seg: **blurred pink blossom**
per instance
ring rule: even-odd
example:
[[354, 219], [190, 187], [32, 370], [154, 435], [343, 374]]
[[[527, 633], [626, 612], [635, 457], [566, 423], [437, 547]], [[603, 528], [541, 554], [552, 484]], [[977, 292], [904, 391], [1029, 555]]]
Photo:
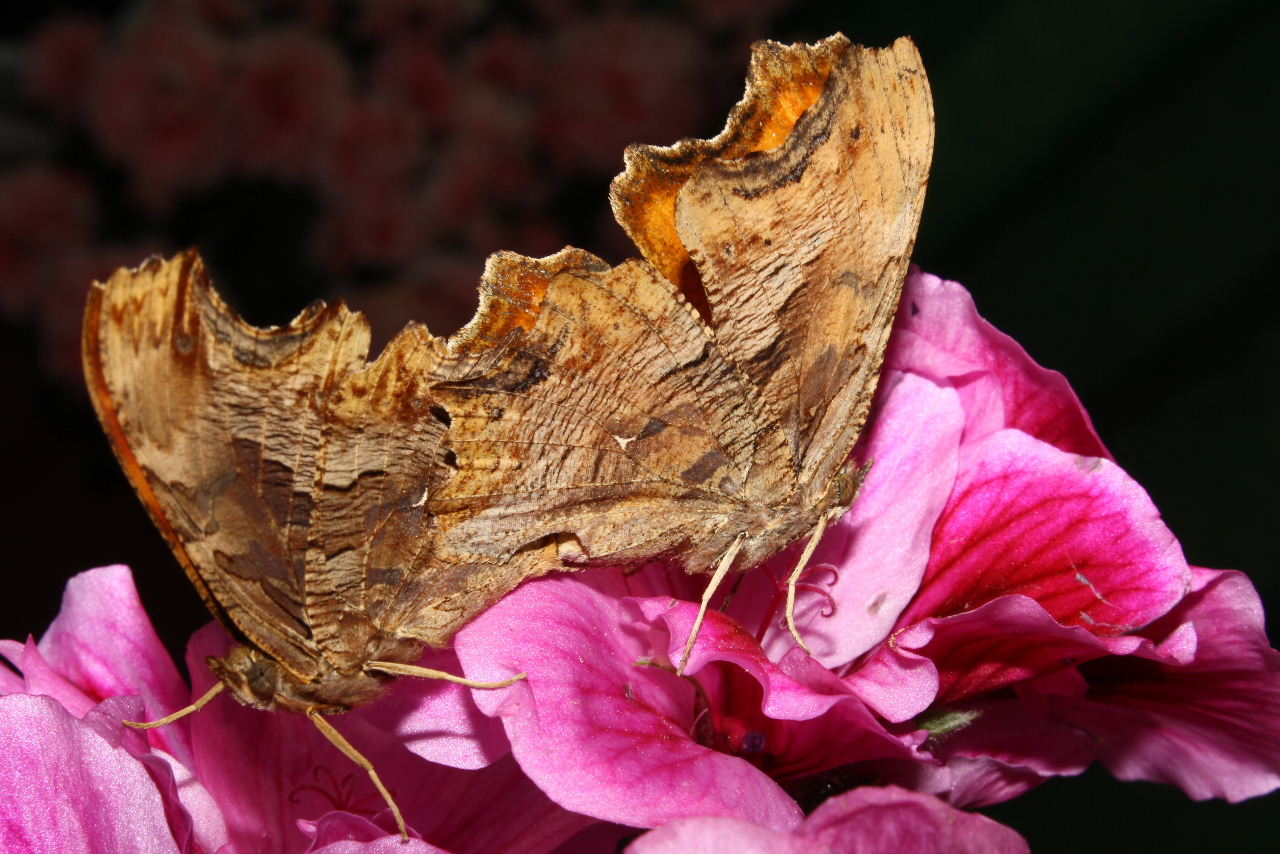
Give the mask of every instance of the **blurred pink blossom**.
[[90, 97], [91, 124], [104, 151], [131, 171], [137, 200], [150, 210], [166, 211], [179, 193], [207, 185], [224, 171], [228, 154], [226, 103], [227, 72], [225, 47], [209, 33], [159, 13], [146, 18], [113, 44], [100, 64]]
[[257, 36], [239, 47], [236, 57], [236, 72], [229, 99], [229, 115], [233, 122], [235, 162], [244, 172], [295, 180], [309, 177], [321, 150], [337, 126], [349, 95], [348, 66], [343, 56], [328, 42], [301, 29], [286, 29]]
[[1280, 718], [1280, 657], [1267, 646], [1255, 595], [1241, 575], [1193, 572], [1145, 492], [1110, 460], [1062, 376], [1036, 366], [1015, 343], [979, 318], [962, 287], [918, 272], [909, 278], [874, 415], [856, 456], [875, 462], [853, 509], [823, 537], [804, 580], [796, 617], [815, 657], [798, 650], [778, 620], [795, 547], [743, 578], [723, 612], [710, 613], [682, 679], [671, 672], [692, 624], [700, 583], [668, 566], [551, 577], [526, 584], [462, 630], [454, 643], [469, 677], [491, 679], [525, 671], [526, 681], [476, 698], [483, 711], [502, 720], [520, 765], [558, 803], [605, 820], [649, 828], [684, 817], [727, 816], [786, 833], [799, 824], [806, 794], [847, 776], [893, 780], [942, 795], [957, 806], [985, 805], [1014, 796], [1053, 774], [1075, 774], [1098, 758], [1123, 777], [1175, 781], [1194, 797], [1249, 797], [1280, 785], [1280, 749], [1268, 736]]

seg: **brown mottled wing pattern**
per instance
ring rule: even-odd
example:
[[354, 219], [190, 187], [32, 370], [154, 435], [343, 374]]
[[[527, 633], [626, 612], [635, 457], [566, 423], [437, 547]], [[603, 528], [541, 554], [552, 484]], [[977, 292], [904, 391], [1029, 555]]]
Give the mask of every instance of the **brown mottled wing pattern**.
[[785, 468], [780, 483], [770, 479], [776, 455], [788, 453], [780, 433], [765, 429], [761, 402], [744, 373], [721, 356], [709, 332], [671, 284], [639, 260], [612, 268], [585, 252], [569, 249], [539, 261], [504, 252], [491, 256], [481, 288], [481, 306], [475, 319], [452, 342], [443, 370], [451, 379], [437, 384], [433, 393], [453, 418], [446, 440], [459, 470], [432, 504], [450, 534], [441, 541], [460, 551], [459, 559], [505, 561], [525, 548], [553, 544], [568, 563], [606, 555], [616, 562], [675, 552], [722, 523], [726, 510], [789, 487]]
[[906, 39], [883, 51], [853, 47], [841, 36], [813, 46], [757, 45], [746, 95], [720, 137], [661, 149], [633, 147], [613, 192], [614, 209], [647, 258], [612, 268], [574, 249], [538, 261], [504, 253], [490, 259], [477, 318], [450, 342], [435, 394], [454, 420], [446, 439], [457, 471], [437, 493], [442, 549], [463, 559], [513, 561], [527, 574], [572, 564], [637, 562], [662, 556], [680, 558], [690, 570], [706, 571], [739, 533], [749, 534], [738, 565], [750, 566], [812, 529], [866, 417], [918, 222], [932, 143], [931, 106], [918, 55]]
[[167, 262], [153, 259], [136, 270], [122, 270], [90, 292], [84, 334], [84, 359], [91, 396], [118, 458], [149, 512], [213, 612], [305, 682], [321, 670], [320, 656], [339, 669], [376, 654], [379, 633], [419, 634], [409, 620], [421, 607], [404, 599], [425, 594], [421, 576], [433, 566], [425, 494], [440, 476], [440, 421], [433, 413], [427, 387], [439, 345], [422, 327], [408, 326], [375, 362], [366, 362], [369, 334], [366, 322], [340, 304], [309, 309], [284, 328], [258, 329], [243, 323], [216, 295], [196, 254], [190, 251]]
[[[628, 152], [628, 169], [615, 185], [615, 206], [623, 223], [656, 267], [696, 269], [716, 339], [728, 357], [744, 368], [786, 431], [800, 484], [821, 490], [847, 458], [867, 416], [918, 225], [932, 152], [932, 111], [927, 82], [918, 53], [907, 38], [882, 51], [852, 47], [840, 36], [813, 46], [761, 43], [753, 54], [751, 86], [739, 113], [767, 114], [768, 124], [736, 115], [720, 138], [706, 143], [693, 141], [663, 151], [639, 146]], [[671, 205], [644, 191], [671, 175], [662, 167], [678, 161], [682, 179]], [[784, 145], [767, 146], [788, 116], [794, 123]], [[811, 81], [825, 80], [817, 93]]]

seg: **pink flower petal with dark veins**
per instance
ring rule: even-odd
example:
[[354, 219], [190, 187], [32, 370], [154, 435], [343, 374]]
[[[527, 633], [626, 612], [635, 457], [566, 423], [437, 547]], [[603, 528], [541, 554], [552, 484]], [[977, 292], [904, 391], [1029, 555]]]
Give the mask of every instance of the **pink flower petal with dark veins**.
[[1042, 714], [1037, 714], [1019, 699], [999, 699], [964, 707], [965, 711], [977, 717], [956, 732], [941, 738], [933, 752], [945, 765], [946, 788], [938, 794], [944, 793], [948, 802], [957, 807], [979, 807], [1002, 802], [1022, 794], [1052, 776], [1073, 776], [1082, 773], [1095, 758], [1096, 743], [1087, 733]]
[[[777, 779], [793, 779], [852, 762], [883, 758], [908, 758], [926, 735], [922, 732], [902, 737], [890, 734], [855, 693], [850, 682], [844, 682], [800, 649], [793, 649], [776, 666], [738, 623], [717, 612], [708, 612], [685, 672], [702, 682], [710, 700], [712, 722], [720, 738], [717, 748], [747, 756]], [[632, 603], [651, 621], [660, 621], [667, 629], [667, 657], [678, 661], [698, 610], [694, 603], [660, 599], [633, 599]], [[749, 750], [743, 751], [742, 737], [754, 733]], [[755, 681], [754, 687], [743, 684], [746, 676]]]
[[1184, 595], [1191, 576], [1179, 546], [1143, 489], [1110, 461], [1067, 454], [1015, 430], [1001, 430], [962, 448], [960, 470], [953, 494], [934, 531], [932, 556], [919, 593], [898, 623], [902, 627], [926, 618], [957, 615], [1004, 595], [1021, 594], [1036, 600], [1063, 625], [1082, 625], [1101, 637], [1125, 634], [1160, 617]]
[[1013, 427], [1065, 451], [1087, 456], [1110, 457], [1097, 435], [1089, 418], [1064, 376], [1036, 364], [1019, 344], [979, 316], [968, 292], [959, 284], [913, 269], [907, 280], [885, 362], [886, 368], [914, 372], [945, 385], [952, 384], [959, 390], [967, 417], [965, 441], [972, 441], [1001, 428]]
[[1099, 637], [1082, 626], [1062, 626], [1038, 602], [1021, 595], [1003, 596], [976, 609], [948, 617], [928, 619], [896, 635], [896, 646], [928, 657], [937, 668], [940, 684], [938, 702], [951, 702], [988, 693], [1008, 685], [1070, 668], [1081, 662], [1111, 654], [1128, 655], [1149, 642], [1137, 636]]
[[1193, 591], [1150, 634], [1189, 622], [1198, 636], [1194, 661], [1180, 665], [1167, 654], [1168, 642], [1157, 647], [1165, 660], [1103, 659], [1081, 668], [1091, 690], [1075, 703], [1064, 702], [1054, 708], [1057, 717], [1090, 733], [1097, 740], [1099, 757], [1117, 777], [1174, 783], [1196, 800], [1218, 796], [1234, 802], [1270, 792], [1280, 785], [1280, 653], [1271, 648], [1265, 636], [1262, 607], [1253, 587], [1244, 574], [1197, 569]]
[[78, 720], [51, 697], [14, 694], [0, 698], [0, 807], [0, 850], [18, 851], [175, 852], [179, 850], [166, 820], [163, 800], [146, 768], [124, 748], [110, 744], [88, 723]]
[[[601, 593], [579, 578], [552, 577], [525, 584], [464, 628], [454, 641], [467, 676], [476, 679], [495, 679], [523, 672], [528, 678], [502, 691], [476, 691], [476, 700], [483, 710], [502, 719], [520, 767], [556, 802], [571, 810], [618, 823], [644, 828], [687, 815], [730, 815], [774, 829], [788, 829], [802, 818], [799, 807], [774, 781], [744, 760], [701, 745], [692, 738], [696, 699], [691, 683], [663, 669], [642, 662], [666, 659], [666, 647], [654, 650], [649, 624], [628, 614], [618, 599]], [[835, 700], [819, 698], [815, 707]]]

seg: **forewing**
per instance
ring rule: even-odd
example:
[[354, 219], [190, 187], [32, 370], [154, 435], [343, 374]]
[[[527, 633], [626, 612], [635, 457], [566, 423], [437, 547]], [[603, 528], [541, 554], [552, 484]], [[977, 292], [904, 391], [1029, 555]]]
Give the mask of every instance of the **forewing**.
[[[629, 156], [629, 174], [646, 158], [680, 157], [687, 178], [677, 190], [671, 219], [635, 219], [631, 231], [654, 224], [668, 235], [672, 229], [693, 262], [706, 297], [710, 321], [724, 352], [748, 373], [786, 432], [800, 484], [823, 486], [852, 449], [869, 409], [918, 225], [932, 150], [932, 110], [928, 87], [918, 53], [908, 39], [879, 50], [852, 46], [840, 36], [814, 46], [757, 44], [746, 100], [778, 120], [790, 114], [795, 124], [777, 147], [765, 150], [761, 144], [713, 148], [638, 149]], [[801, 113], [796, 113], [814, 78], [827, 71], [819, 96]], [[790, 90], [778, 67], [802, 68], [800, 91]], [[736, 113], [722, 137], [747, 137]], [[631, 181], [625, 173], [618, 181], [625, 188]]]
[[789, 472], [776, 461], [787, 453], [781, 434], [763, 424], [757, 395], [746, 377], [719, 353], [711, 335], [676, 289], [645, 262], [631, 261], [614, 268], [579, 250], [568, 249], [540, 261], [502, 252], [490, 258], [481, 290], [481, 305], [475, 320], [450, 342], [448, 359], [434, 393], [453, 419], [446, 440], [457, 472], [443, 486], [435, 511], [441, 517], [442, 547], [462, 559], [507, 561], [519, 553], [546, 551], [549, 561], [603, 564], [633, 563], [683, 550], [719, 536], [727, 515], [767, 496], [787, 493]]

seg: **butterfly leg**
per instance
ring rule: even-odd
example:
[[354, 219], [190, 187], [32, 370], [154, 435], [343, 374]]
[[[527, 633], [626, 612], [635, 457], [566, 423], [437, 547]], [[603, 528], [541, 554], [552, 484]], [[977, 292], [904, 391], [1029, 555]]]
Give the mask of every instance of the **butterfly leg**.
[[387, 661], [370, 661], [364, 666], [366, 671], [371, 670], [399, 676], [400, 675], [442, 680], [478, 689], [494, 689], [506, 687], [525, 678], [525, 674], [521, 673], [508, 679], [494, 682], [487, 682], [472, 680], [443, 671], [429, 668]]
[[390, 793], [383, 784], [370, 761], [361, 754], [329, 723], [314, 708], [307, 710], [306, 714], [319, 731], [340, 751], [358, 766], [365, 771], [391, 810], [403, 840], [408, 841], [407, 829], [401, 813]]
[[683, 652], [680, 663], [677, 669], [677, 674], [682, 676], [689, 659], [710, 601], [732, 564], [745, 539], [745, 533], [739, 535], [721, 558], [712, 577], [705, 590], [701, 601], [698, 613]]
[[827, 512], [823, 514], [808, 541], [787, 583], [786, 610], [786, 622], [791, 634], [799, 646], [807, 653], [813, 654], [802, 638], [796, 626], [794, 617], [796, 586], [826, 528], [832, 519], [844, 511], [842, 507]]
[[150, 729], [166, 725], [200, 710], [225, 689], [226, 684], [220, 681], [214, 684], [206, 693], [190, 705], [180, 710], [158, 720], [146, 722], [130, 721], [122, 721], [123, 725], [138, 729]]

